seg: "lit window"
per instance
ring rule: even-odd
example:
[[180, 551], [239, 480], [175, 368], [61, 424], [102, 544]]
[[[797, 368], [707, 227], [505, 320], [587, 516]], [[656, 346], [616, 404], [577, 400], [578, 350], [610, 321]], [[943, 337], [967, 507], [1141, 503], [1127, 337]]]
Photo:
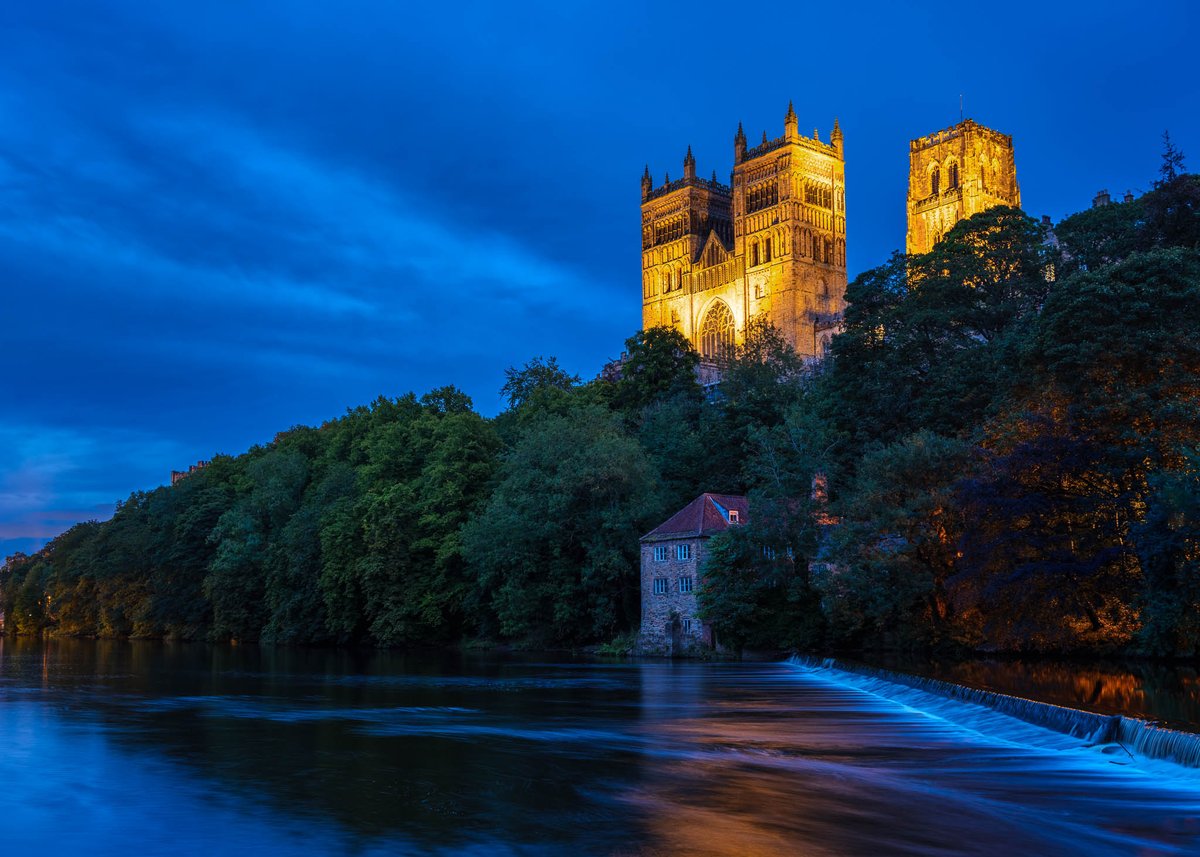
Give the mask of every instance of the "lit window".
[[729, 517], [728, 519], [731, 524], [735, 524], [739, 523], [739, 512], [736, 510], [729, 510]]
[[701, 324], [700, 347], [702, 356], [709, 360], [718, 360], [728, 355], [732, 349], [734, 344], [736, 325], [732, 312], [723, 301], [716, 300], [705, 315]]
[[666, 546], [656, 546], [653, 553], [654, 561], [657, 562], [663, 562], [667, 561], [668, 555], [668, 550]]
[[668, 588], [668, 582], [667, 578], [655, 578], [653, 585], [653, 593], [657, 595], [663, 595], [667, 594]]
[[679, 578], [679, 591], [682, 593], [690, 593], [693, 589], [693, 578], [689, 576]]
[[677, 560], [685, 561], [691, 559], [691, 544], [682, 544], [676, 546], [676, 556]]

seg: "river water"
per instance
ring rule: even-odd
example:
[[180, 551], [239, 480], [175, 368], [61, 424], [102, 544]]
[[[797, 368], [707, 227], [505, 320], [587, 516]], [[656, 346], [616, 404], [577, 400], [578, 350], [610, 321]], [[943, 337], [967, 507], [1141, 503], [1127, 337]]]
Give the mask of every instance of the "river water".
[[637, 855], [1107, 855], [1200, 854], [1200, 772], [1042, 729], [981, 708], [849, 674], [785, 664], [605, 663], [463, 655], [400, 655], [160, 644], [0, 640], [0, 846], [5, 854], [288, 855], [292, 854]]

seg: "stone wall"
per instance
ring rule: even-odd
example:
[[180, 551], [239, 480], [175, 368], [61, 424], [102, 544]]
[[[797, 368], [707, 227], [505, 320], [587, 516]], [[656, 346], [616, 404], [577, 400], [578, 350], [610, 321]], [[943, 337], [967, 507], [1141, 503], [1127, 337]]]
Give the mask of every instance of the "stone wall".
[[[639, 654], [673, 656], [703, 653], [712, 646], [711, 630], [699, 620], [697, 594], [701, 583], [698, 572], [703, 560], [706, 539], [694, 537], [682, 539], [648, 542], [641, 544], [641, 596], [642, 614], [638, 645]], [[667, 590], [665, 594], [655, 594], [654, 583], [656, 578], [666, 578]], [[692, 556], [686, 560], [677, 559], [677, 548], [681, 545], [689, 545]], [[692, 577], [692, 592], [680, 592], [680, 577]], [[654, 561], [654, 547], [667, 547], [666, 561]], [[691, 620], [691, 630], [684, 630], [685, 620]]]
[[[1020, 206], [1020, 194], [1016, 176], [1012, 138], [968, 119], [944, 131], [911, 141], [906, 248], [909, 253], [927, 253], [959, 221], [998, 205]], [[935, 172], [938, 178], [935, 188], [933, 181]]]
[[[691, 150], [685, 160], [685, 178], [655, 188], [648, 174], [643, 176], [642, 243], [643, 328], [662, 326], [677, 328], [710, 363], [720, 355], [715, 353], [744, 340], [747, 322], [756, 316], [768, 319], [803, 357], [820, 357], [844, 308], [846, 281], [846, 228], [843, 136], [836, 124], [829, 143], [799, 133], [795, 113], [789, 108], [784, 135], [747, 151], [744, 136], [739, 130], [731, 186], [696, 178]], [[714, 333], [729, 329], [717, 321], [732, 315], [732, 328], [726, 336]]]

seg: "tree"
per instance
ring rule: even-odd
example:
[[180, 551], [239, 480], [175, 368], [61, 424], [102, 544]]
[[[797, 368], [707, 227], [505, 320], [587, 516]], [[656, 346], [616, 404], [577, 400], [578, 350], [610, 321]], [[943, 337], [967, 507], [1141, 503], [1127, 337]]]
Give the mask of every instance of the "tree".
[[1152, 655], [1194, 658], [1200, 654], [1200, 448], [1193, 448], [1184, 453], [1182, 466], [1174, 470], [1156, 473], [1150, 476], [1146, 515], [1134, 528], [1133, 534], [1145, 580], [1141, 601], [1142, 626], [1138, 632], [1138, 643], [1141, 650]]
[[904, 645], [938, 643], [956, 639], [960, 632], [948, 584], [958, 570], [957, 544], [966, 524], [955, 502], [955, 486], [968, 467], [970, 444], [923, 431], [869, 453], [860, 462], [853, 485], [836, 507], [842, 523], [834, 529], [823, 572], [814, 582], [835, 639], [860, 643]]
[[1158, 179], [1153, 189], [1145, 198], [1147, 215], [1146, 228], [1151, 246], [1200, 249], [1200, 176], [1185, 174], [1184, 169], [1184, 155], [1173, 145], [1168, 133], [1164, 132], [1164, 150]]
[[662, 512], [655, 474], [640, 447], [623, 433], [618, 419], [600, 406], [583, 402], [565, 414], [548, 414], [530, 426], [502, 463], [492, 497], [462, 530], [463, 548], [477, 580], [477, 610], [494, 615], [500, 636], [538, 644], [572, 644], [605, 639], [636, 624], [638, 613], [638, 538]]
[[923, 429], [949, 437], [966, 438], [1003, 399], [1016, 377], [1021, 339], [1051, 290], [1048, 273], [1055, 256], [1044, 246], [1042, 227], [1018, 210], [998, 206], [957, 224], [929, 255], [909, 257], [897, 255], [884, 265], [860, 275], [848, 288], [844, 332], [834, 338], [827, 371], [817, 380], [821, 391], [815, 400], [822, 413], [848, 442], [840, 450], [841, 464], [846, 468], [873, 443], [889, 444]]
[[613, 406], [626, 414], [633, 423], [640, 419], [642, 410], [654, 401], [679, 396], [697, 398], [702, 394], [696, 376], [699, 363], [699, 356], [684, 335], [674, 328], [652, 327], [639, 332], [625, 342], [625, 356], [622, 364], [620, 380], [616, 382], [613, 394]]
[[711, 624], [720, 644], [736, 650], [747, 648], [770, 649], [788, 648], [810, 649], [820, 644], [824, 631], [819, 596], [810, 584], [807, 555], [796, 551], [792, 545], [779, 539], [768, 529], [759, 529], [753, 519], [749, 526], [731, 528], [710, 538], [702, 574], [703, 584], [698, 595], [702, 617]]
[[1173, 145], [1168, 131], [1163, 132], [1163, 151], [1158, 180], [1155, 184], [1157, 189], [1171, 184], [1185, 172], [1185, 158], [1183, 153]]
[[516, 409], [540, 395], [544, 395], [549, 391], [568, 391], [580, 383], [579, 376], [568, 373], [559, 366], [556, 357], [545, 358], [538, 356], [533, 358], [519, 369], [511, 367], [505, 370], [505, 383], [501, 389], [501, 393], [507, 400], [509, 409]]
[[1063, 251], [1063, 261], [1057, 274], [1064, 277], [1077, 269], [1096, 270], [1122, 260], [1134, 252], [1149, 249], [1151, 243], [1146, 233], [1146, 197], [1127, 202], [1096, 206], [1069, 216], [1056, 226], [1054, 232]]

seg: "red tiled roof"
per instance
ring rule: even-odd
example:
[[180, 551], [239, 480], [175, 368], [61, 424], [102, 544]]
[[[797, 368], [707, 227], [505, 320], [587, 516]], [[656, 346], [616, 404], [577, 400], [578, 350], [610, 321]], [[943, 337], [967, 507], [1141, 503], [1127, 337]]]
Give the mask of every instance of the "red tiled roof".
[[698, 497], [642, 538], [642, 541], [674, 538], [706, 536], [728, 529], [731, 525], [728, 518], [729, 510], [737, 512], [738, 524], [748, 523], [748, 500], [743, 496], [704, 493]]

